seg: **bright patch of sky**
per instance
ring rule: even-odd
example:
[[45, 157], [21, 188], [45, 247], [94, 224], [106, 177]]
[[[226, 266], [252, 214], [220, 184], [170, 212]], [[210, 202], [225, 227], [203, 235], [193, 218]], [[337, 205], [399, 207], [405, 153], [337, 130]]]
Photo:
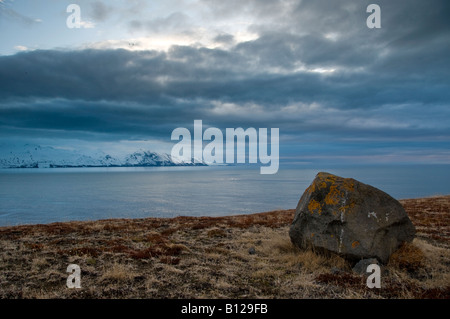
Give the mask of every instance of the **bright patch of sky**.
[[[344, 162], [349, 164], [365, 162], [450, 163], [450, 18], [450, 0], [374, 1], [381, 6], [381, 29], [371, 29], [366, 26], [368, 0], [118, 0], [0, 0], [0, 143], [38, 143], [63, 148], [101, 148], [120, 152], [137, 147], [168, 151], [174, 143], [169, 136], [176, 127], [192, 128], [194, 120], [203, 120], [204, 125], [220, 128], [280, 128], [280, 157], [295, 162]], [[81, 8], [81, 28], [69, 28], [66, 22], [71, 13], [66, 10], [71, 3]]]
[[[2, 0], [0, 4], [0, 28], [3, 34], [0, 46], [0, 54], [5, 55], [27, 50], [44, 49], [79, 49], [83, 48], [112, 49], [120, 48], [132, 50], [166, 50], [173, 45], [194, 45], [198, 47], [204, 47], [213, 48], [255, 39], [257, 34], [247, 29], [254, 22], [251, 17], [231, 16], [221, 19], [213, 15], [207, 7], [201, 5], [200, 1], [187, 0], [143, 1], [136, 0], [132, 1], [120, 0], [105, 1], [23, 0]], [[81, 14], [81, 28], [67, 28], [66, 21], [72, 12], [67, 12], [67, 7], [73, 3], [79, 5]]]

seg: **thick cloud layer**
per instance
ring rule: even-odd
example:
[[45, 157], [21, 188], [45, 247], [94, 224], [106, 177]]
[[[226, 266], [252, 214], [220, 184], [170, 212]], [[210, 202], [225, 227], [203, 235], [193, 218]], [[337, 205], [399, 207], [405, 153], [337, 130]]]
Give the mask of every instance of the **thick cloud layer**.
[[[254, 40], [238, 43], [230, 47], [207, 48], [196, 46], [174, 46], [168, 51], [88, 50], [65, 51], [59, 50], [37, 50], [0, 57], [0, 131], [2, 135], [32, 135], [38, 132], [65, 138], [143, 139], [152, 138], [170, 141], [170, 131], [179, 126], [191, 127], [194, 119], [202, 119], [204, 123], [221, 128], [232, 127], [278, 127], [288, 154], [301, 154], [308, 143], [311, 153], [336, 153], [330, 144], [341, 143], [343, 153], [349, 149], [359, 154], [374, 154], [384, 147], [383, 154], [402, 149], [426, 157], [439, 153], [439, 162], [449, 162], [448, 144], [450, 139], [450, 26], [448, 1], [376, 1], [382, 9], [382, 29], [367, 29], [366, 24], [368, 1], [204, 1], [201, 11], [205, 17], [226, 21], [231, 17], [245, 17], [252, 23], [248, 28], [259, 36]], [[134, 20], [130, 23], [136, 28], [161, 28], [165, 25], [188, 27], [190, 20], [181, 12], [158, 22]], [[92, 14], [98, 20], [107, 19], [113, 8], [97, 3]], [[223, 29], [216, 38], [217, 42], [231, 44], [236, 40]], [[320, 152], [312, 145], [323, 145]]]

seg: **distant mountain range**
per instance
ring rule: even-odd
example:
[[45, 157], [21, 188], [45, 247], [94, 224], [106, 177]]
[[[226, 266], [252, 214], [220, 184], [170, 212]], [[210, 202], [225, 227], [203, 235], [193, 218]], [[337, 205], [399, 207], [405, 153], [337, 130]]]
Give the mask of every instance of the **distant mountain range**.
[[55, 148], [47, 146], [33, 145], [27, 144], [20, 147], [16, 147], [12, 149], [0, 149], [0, 168], [57, 168], [80, 167], [147, 167], [170, 166], [207, 166], [205, 162], [196, 163], [192, 160], [188, 162], [176, 158], [172, 158], [170, 154], [151, 152], [153, 151], [140, 150], [120, 158], [112, 156], [103, 152], [99, 152], [88, 155], [77, 151]]

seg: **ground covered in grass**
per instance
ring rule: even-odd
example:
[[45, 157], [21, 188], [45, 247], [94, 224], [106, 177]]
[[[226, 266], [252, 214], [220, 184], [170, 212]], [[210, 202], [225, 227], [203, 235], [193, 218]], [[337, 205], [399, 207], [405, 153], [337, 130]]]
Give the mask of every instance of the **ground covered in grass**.
[[[450, 298], [450, 195], [401, 201], [418, 232], [415, 240], [392, 255], [388, 264], [382, 267], [381, 289], [369, 289], [366, 285], [366, 276], [353, 273], [351, 264], [336, 255], [325, 255], [310, 251], [300, 251], [291, 244], [288, 231], [295, 210], [278, 211], [248, 215], [221, 217], [192, 217], [132, 219], [120, 219], [6, 227], [0, 227], [0, 298], [297, 298]], [[81, 267], [81, 289], [68, 289], [65, 284], [69, 274], [65, 271], [70, 263]]]

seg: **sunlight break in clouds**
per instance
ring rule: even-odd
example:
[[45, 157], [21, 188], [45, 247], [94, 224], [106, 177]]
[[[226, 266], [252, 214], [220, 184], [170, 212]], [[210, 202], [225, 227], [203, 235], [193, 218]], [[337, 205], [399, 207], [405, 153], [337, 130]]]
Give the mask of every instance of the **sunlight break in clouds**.
[[107, 148], [116, 142], [125, 148], [125, 141], [160, 141], [159, 145], [170, 145], [170, 132], [176, 127], [190, 127], [196, 118], [220, 129], [231, 127], [280, 127], [280, 154], [285, 158], [317, 153], [329, 155], [330, 161], [350, 149], [354, 158], [379, 154], [379, 150], [399, 150], [393, 161], [411, 162], [411, 158], [400, 151], [414, 149], [418, 161], [445, 161], [450, 137], [450, 97], [448, 39], [450, 35], [447, 0], [409, 0], [407, 4], [385, 0], [376, 1], [382, 9], [382, 29], [367, 28], [367, 2], [351, 0], [275, 0], [271, 1], [249, 0], [208, 0], [124, 1], [80, 0], [82, 28], [66, 28], [68, 2], [45, 0], [23, 1], [1, 1], [0, 26], [0, 135], [3, 139], [53, 141], [52, 146], [103, 145]]

